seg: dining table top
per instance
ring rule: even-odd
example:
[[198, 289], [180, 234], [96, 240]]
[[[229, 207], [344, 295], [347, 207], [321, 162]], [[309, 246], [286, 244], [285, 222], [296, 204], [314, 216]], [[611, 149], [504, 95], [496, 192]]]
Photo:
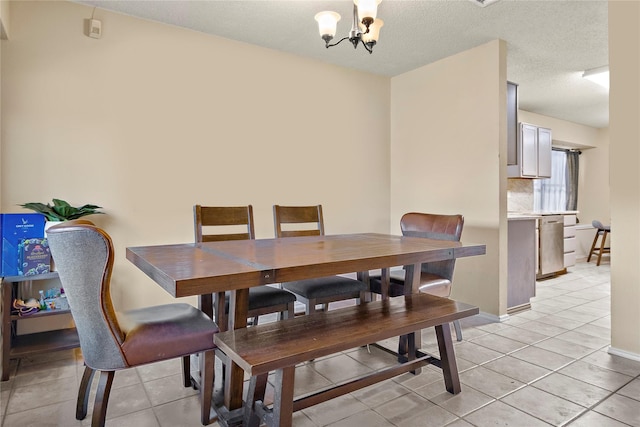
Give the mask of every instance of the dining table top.
[[483, 244], [467, 244], [459, 242], [373, 233], [360, 233], [317, 236], [293, 237], [277, 239], [263, 239], [128, 247], [125, 254], [128, 259], [174, 297], [182, 297], [247, 288], [255, 286], [384, 268], [445, 260], [485, 254], [487, 247]]

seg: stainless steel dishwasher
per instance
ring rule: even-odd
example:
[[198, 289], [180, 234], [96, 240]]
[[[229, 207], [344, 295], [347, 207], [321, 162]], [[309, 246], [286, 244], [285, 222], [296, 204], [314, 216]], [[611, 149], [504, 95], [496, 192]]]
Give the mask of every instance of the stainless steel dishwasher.
[[564, 219], [562, 215], [545, 215], [540, 218], [539, 237], [539, 265], [538, 276], [543, 276], [557, 272], [564, 269]]

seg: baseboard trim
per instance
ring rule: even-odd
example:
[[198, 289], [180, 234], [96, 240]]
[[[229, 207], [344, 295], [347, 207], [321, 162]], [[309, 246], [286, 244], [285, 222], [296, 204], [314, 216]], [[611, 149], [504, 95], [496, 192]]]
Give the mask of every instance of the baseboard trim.
[[494, 314], [481, 311], [478, 315], [480, 317], [484, 319], [486, 319], [494, 323], [499, 322], [504, 322], [506, 321], [511, 317], [507, 314], [499, 316], [495, 315]]
[[621, 357], [635, 361], [640, 362], [640, 354], [633, 353], [613, 347], [610, 346], [608, 349], [608, 353], [617, 356]]

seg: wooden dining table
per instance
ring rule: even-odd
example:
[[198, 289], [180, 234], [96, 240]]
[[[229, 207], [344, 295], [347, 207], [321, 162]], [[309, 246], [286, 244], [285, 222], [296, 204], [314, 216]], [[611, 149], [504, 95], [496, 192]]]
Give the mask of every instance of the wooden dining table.
[[[369, 270], [382, 269], [387, 272], [390, 267], [401, 266], [406, 267], [405, 294], [418, 291], [420, 267], [422, 263], [434, 262], [484, 254], [486, 249], [485, 245], [372, 233], [363, 233], [285, 238], [144, 246], [127, 248], [125, 257], [174, 297], [198, 296], [203, 301], [220, 292], [231, 291], [229, 306], [229, 325], [219, 325], [223, 330], [247, 327], [248, 291], [250, 287], [342, 274], [357, 273], [365, 280]], [[224, 386], [224, 403], [227, 412], [242, 407], [243, 370], [231, 362], [226, 375]]]

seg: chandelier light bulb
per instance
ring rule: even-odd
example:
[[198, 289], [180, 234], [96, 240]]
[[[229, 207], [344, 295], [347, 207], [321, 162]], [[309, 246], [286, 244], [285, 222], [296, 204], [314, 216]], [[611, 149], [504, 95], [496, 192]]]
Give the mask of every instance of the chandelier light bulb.
[[358, 15], [361, 22], [368, 28], [371, 24], [377, 17], [377, 8], [381, 1], [382, 0], [354, 0], [354, 3], [357, 7], [358, 11]]
[[373, 44], [377, 43], [379, 36], [381, 27], [384, 25], [384, 21], [381, 19], [375, 19], [375, 21], [371, 24], [369, 28], [369, 32], [363, 32], [362, 37], [362, 41], [365, 43], [369, 43]]

